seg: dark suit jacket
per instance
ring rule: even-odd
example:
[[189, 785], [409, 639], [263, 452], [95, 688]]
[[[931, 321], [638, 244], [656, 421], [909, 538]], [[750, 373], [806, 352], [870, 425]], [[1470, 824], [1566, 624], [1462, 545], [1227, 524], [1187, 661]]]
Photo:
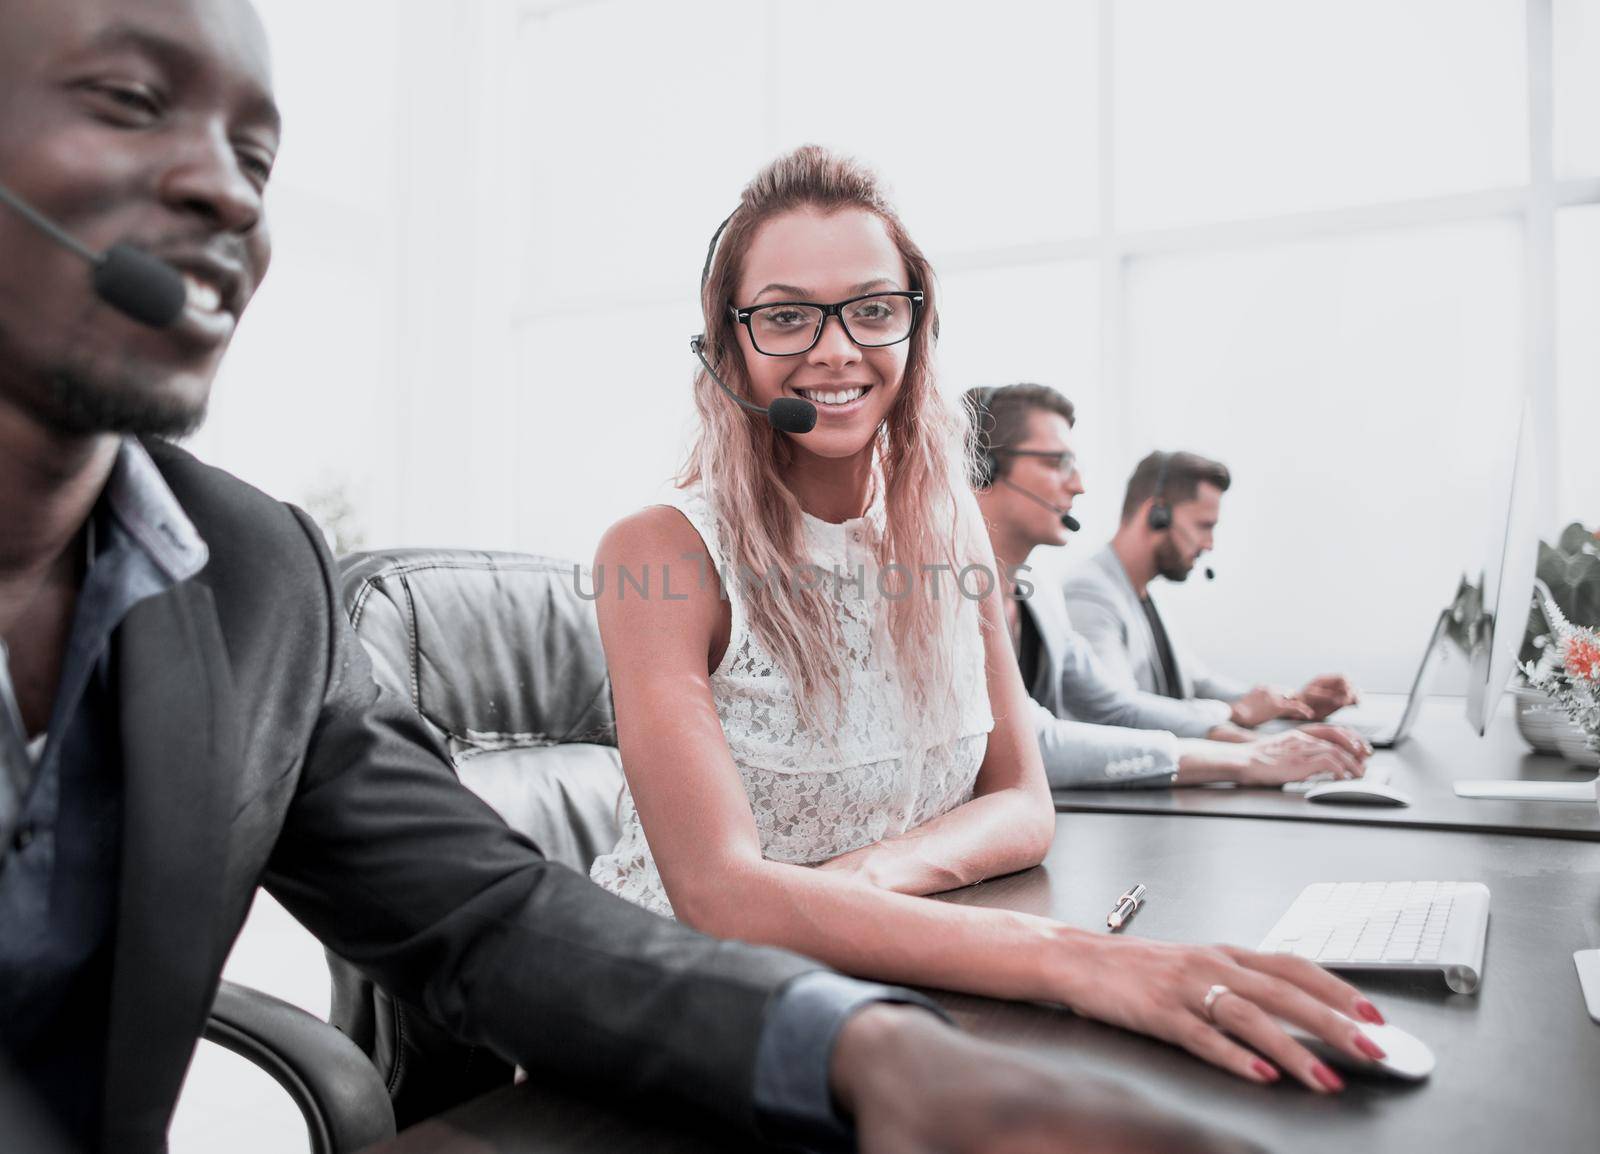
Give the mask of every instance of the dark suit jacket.
[[255, 888], [261, 883], [329, 947], [460, 1035], [524, 1064], [597, 1080], [617, 1094], [661, 1090], [751, 1124], [751, 1076], [764, 1009], [782, 984], [816, 964], [781, 952], [713, 941], [613, 897], [565, 867], [550, 862], [456, 781], [442, 751], [407, 704], [380, 690], [338, 604], [330, 555], [310, 519], [170, 445], [146, 446], [211, 552], [200, 575], [135, 607], [116, 636], [116, 669], [125, 760], [125, 825], [109, 1029], [105, 1148], [118, 1151], [160, 1150], [182, 1079]]

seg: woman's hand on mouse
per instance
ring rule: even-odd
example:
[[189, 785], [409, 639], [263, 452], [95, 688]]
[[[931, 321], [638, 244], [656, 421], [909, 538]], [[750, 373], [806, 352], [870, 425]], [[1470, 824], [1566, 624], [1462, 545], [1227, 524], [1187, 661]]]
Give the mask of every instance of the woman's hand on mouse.
[[1306, 959], [1227, 946], [1203, 947], [1105, 935], [1073, 952], [1063, 977], [1066, 1004], [1080, 1014], [1161, 1038], [1245, 1079], [1261, 1083], [1276, 1082], [1283, 1071], [1321, 1094], [1343, 1089], [1342, 1079], [1283, 1028], [1285, 1022], [1361, 1061], [1379, 1060], [1384, 1054], [1361, 1030], [1357, 1022], [1383, 1024], [1381, 1013], [1357, 989]]

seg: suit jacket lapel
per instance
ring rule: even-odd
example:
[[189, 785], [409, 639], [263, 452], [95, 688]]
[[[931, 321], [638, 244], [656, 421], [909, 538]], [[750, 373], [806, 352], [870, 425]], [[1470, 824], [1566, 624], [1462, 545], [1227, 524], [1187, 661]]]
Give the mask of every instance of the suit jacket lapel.
[[1048, 664], [1053, 669], [1060, 665], [1062, 658], [1061, 638], [1072, 629], [1063, 587], [1052, 580], [1035, 583], [1031, 594], [1021, 609], [1032, 614]]
[[9, 673], [7, 650], [0, 642], [0, 845], [9, 845], [21, 816], [33, 776], [32, 760], [26, 745], [26, 730], [16, 703]]
[[1124, 616], [1130, 627], [1130, 635], [1140, 639], [1143, 664], [1152, 671], [1153, 692], [1165, 694], [1172, 690], [1181, 692], [1181, 687], [1168, 687], [1164, 668], [1154, 634], [1140, 600], [1115, 550], [1109, 544], [1097, 558], [1108, 579], [1124, 602]]
[[134, 606], [120, 627], [117, 671], [124, 772], [124, 819], [106, 1076], [106, 1149], [136, 1147], [160, 1141], [216, 988], [224, 943], [218, 939], [239, 748], [231, 673], [210, 589], [191, 579]]

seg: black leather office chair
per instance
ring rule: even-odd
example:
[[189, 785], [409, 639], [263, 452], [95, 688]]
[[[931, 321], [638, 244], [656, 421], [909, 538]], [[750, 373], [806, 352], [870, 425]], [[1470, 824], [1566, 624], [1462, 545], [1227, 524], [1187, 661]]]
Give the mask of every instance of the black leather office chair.
[[345, 1035], [307, 1012], [262, 992], [224, 980], [203, 1033], [206, 1039], [250, 1060], [274, 1078], [286, 1090], [306, 1120], [312, 1154], [350, 1154], [396, 1134], [395, 1117], [385, 1083], [366, 1054]]
[[[283, 1086], [306, 1119], [312, 1154], [352, 1154], [395, 1135], [394, 1116], [386, 1088], [369, 1059], [343, 1034], [311, 1014], [260, 991], [223, 981], [203, 1033], [207, 1039], [254, 1062]], [[5, 1062], [0, 1058], [0, 1131], [6, 1154], [71, 1154], [75, 1150]]]
[[[594, 857], [613, 848], [617, 839], [616, 808], [622, 783], [610, 693], [593, 605], [579, 596], [572, 563], [522, 554], [417, 549], [351, 555], [341, 560], [341, 593], [356, 631], [368, 650], [379, 682], [405, 696], [446, 743], [462, 781], [555, 860], [586, 873]], [[393, 998], [344, 960], [330, 953], [333, 993], [330, 1019], [370, 1057], [391, 1098], [397, 1124], [402, 1128], [511, 1081], [513, 1069], [495, 1054], [456, 1040], [417, 1007]]]

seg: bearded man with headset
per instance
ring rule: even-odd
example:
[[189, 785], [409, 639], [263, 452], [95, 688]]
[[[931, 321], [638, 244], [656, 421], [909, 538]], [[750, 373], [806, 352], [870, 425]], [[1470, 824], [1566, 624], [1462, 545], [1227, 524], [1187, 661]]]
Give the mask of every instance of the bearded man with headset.
[[1335, 674], [1316, 677], [1297, 692], [1265, 685], [1247, 686], [1212, 672], [1171, 635], [1149, 591], [1157, 577], [1182, 583], [1212, 547], [1223, 495], [1232, 484], [1227, 466], [1194, 453], [1157, 451], [1140, 460], [1127, 485], [1119, 528], [1109, 544], [1076, 570], [1065, 583], [1063, 591], [1077, 627], [1113, 676], [1123, 683], [1176, 700], [1226, 703], [1231, 723], [1249, 730], [1274, 719], [1320, 720], [1358, 699], [1348, 678]]
[[1021, 578], [1036, 549], [1065, 546], [1079, 527], [1070, 506], [1086, 490], [1074, 447], [1076, 410], [1069, 400], [1047, 385], [1020, 383], [1002, 387], [971, 389], [965, 397], [973, 438], [974, 488], [1001, 571], [1017, 576], [1004, 606], [1012, 643], [1035, 709], [1034, 724], [1050, 785], [1057, 789], [1152, 788], [1219, 783], [1271, 787], [1317, 775], [1359, 777], [1370, 748], [1358, 736], [1332, 726], [1313, 726], [1258, 740], [1231, 722], [1232, 706], [1217, 700], [1177, 699], [1136, 683], [1114, 660], [1104, 660], [1081, 631], [1076, 611], [1070, 614], [1060, 586]]

